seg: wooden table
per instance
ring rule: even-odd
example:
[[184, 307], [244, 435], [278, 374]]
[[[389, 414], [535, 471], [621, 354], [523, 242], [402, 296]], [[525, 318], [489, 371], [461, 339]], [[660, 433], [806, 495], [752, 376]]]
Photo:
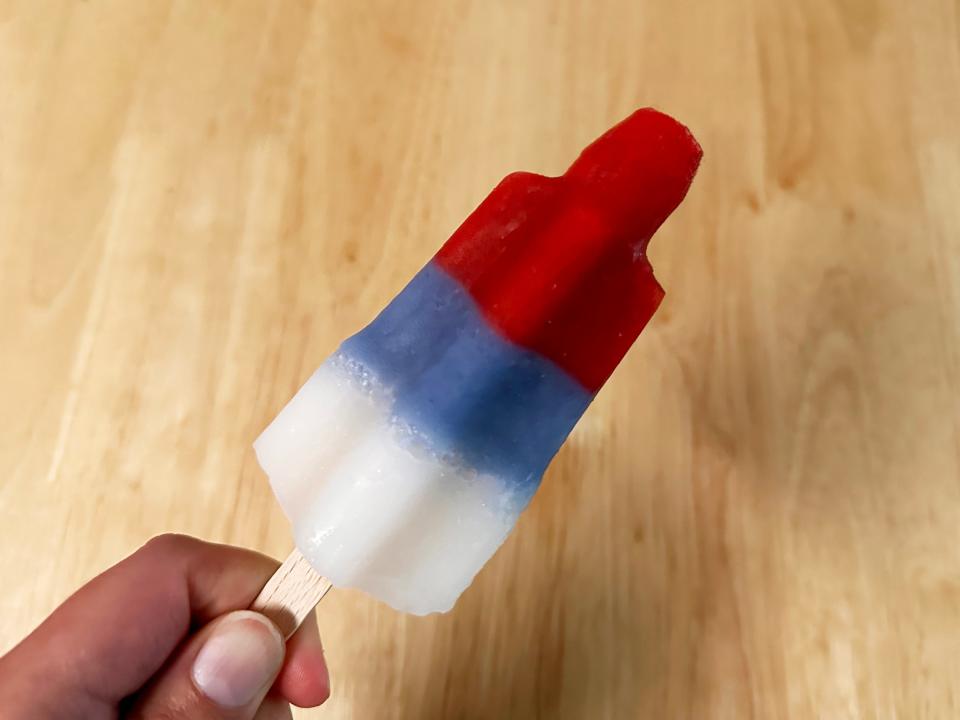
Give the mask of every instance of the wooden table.
[[656, 238], [651, 256], [669, 295], [662, 309], [560, 453], [518, 529], [449, 616], [405, 617], [353, 591], [334, 592], [318, 613], [334, 678], [334, 697], [318, 718], [952, 718], [960, 715], [960, 5], [956, 0], [532, 1], [391, 2], [2, 0], [0, 4], [0, 437], [0, 647], [8, 648], [78, 585], [155, 534], [171, 529], [285, 555], [290, 533], [249, 448], [252, 440], [338, 340], [369, 319], [505, 173], [515, 169], [559, 173], [583, 144], [637, 106], [655, 104], [689, 123], [706, 149], [705, 163], [687, 202]]

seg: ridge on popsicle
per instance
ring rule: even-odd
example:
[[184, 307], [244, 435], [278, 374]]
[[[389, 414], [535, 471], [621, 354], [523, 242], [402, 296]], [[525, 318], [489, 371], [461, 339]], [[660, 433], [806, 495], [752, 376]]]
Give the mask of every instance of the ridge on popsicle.
[[685, 197], [701, 160], [702, 150], [688, 129], [667, 115], [649, 108], [638, 110], [590, 144], [564, 174], [553, 178], [524, 172], [509, 174], [465, 221], [436, 255], [436, 262], [461, 283], [479, 305], [488, 321], [509, 339], [554, 361], [593, 393], [600, 388], [652, 316], [664, 295], [645, 256], [650, 238]]
[[294, 528], [297, 547], [316, 570], [336, 585], [360, 588], [400, 610], [421, 614], [448, 610], [509, 533], [538, 486], [545, 469], [595, 395], [652, 316], [664, 296], [645, 254], [651, 236], [685, 196], [701, 158], [701, 149], [685, 126], [654, 110], [639, 110], [587, 147], [564, 174], [553, 178], [525, 172], [509, 174], [459, 227], [441, 249], [369, 325], [348, 339], [309, 379], [255, 443], [256, 454]]

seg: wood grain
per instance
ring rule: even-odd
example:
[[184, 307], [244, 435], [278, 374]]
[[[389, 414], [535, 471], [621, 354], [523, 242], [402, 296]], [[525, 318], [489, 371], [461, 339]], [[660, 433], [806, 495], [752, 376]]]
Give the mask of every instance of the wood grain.
[[86, 579], [162, 531], [175, 530], [283, 555], [291, 546], [288, 529], [253, 458], [249, 443], [339, 339], [369, 319], [499, 179], [513, 169], [558, 173], [582, 144], [639, 105], [655, 104], [690, 124], [707, 153], [689, 200], [656, 238], [651, 255], [668, 296], [660, 312], [563, 449], [517, 530], [451, 614], [426, 619], [403, 616], [355, 592], [335, 591], [318, 613], [335, 685], [324, 718], [946, 718], [960, 716], [960, 130], [960, 10], [957, 0], [727, 0], [721, 3], [611, 0], [411, 2], [0, 0], [0, 578], [0, 649], [6, 649]]
[[272, 620], [280, 630], [284, 638], [289, 639], [306, 619], [311, 615], [318, 604], [332, 587], [332, 583], [316, 571], [297, 549], [294, 549], [284, 561], [251, 604], [250, 609], [261, 613]]

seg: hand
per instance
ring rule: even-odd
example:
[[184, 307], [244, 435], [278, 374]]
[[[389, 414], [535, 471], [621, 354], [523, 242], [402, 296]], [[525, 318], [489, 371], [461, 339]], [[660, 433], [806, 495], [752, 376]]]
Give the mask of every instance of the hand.
[[291, 717], [288, 703], [309, 708], [323, 703], [329, 695], [329, 679], [316, 624], [312, 615], [285, 646], [279, 632], [265, 616], [245, 610], [279, 564], [252, 551], [204, 542], [186, 536], [166, 535], [158, 537], [81, 588], [24, 640], [0, 660], [0, 705], [4, 717], [37, 719], [70, 718], [194, 718], [200, 720], [262, 720]]

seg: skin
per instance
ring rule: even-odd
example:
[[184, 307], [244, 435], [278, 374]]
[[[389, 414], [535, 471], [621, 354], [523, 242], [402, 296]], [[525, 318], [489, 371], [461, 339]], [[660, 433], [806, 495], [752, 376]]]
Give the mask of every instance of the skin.
[[78, 590], [17, 646], [0, 659], [0, 707], [11, 716], [44, 720], [77, 716], [94, 720], [113, 718], [201, 718], [266, 720], [291, 717], [289, 703], [306, 708], [322, 704], [329, 695], [329, 678], [315, 619], [312, 614], [287, 644], [283, 663], [266, 697], [251, 707], [224, 710], [213, 705], [196, 687], [189, 673], [193, 660], [217, 621], [226, 613], [247, 608], [279, 564], [255, 552], [178, 535], [161, 535]]

